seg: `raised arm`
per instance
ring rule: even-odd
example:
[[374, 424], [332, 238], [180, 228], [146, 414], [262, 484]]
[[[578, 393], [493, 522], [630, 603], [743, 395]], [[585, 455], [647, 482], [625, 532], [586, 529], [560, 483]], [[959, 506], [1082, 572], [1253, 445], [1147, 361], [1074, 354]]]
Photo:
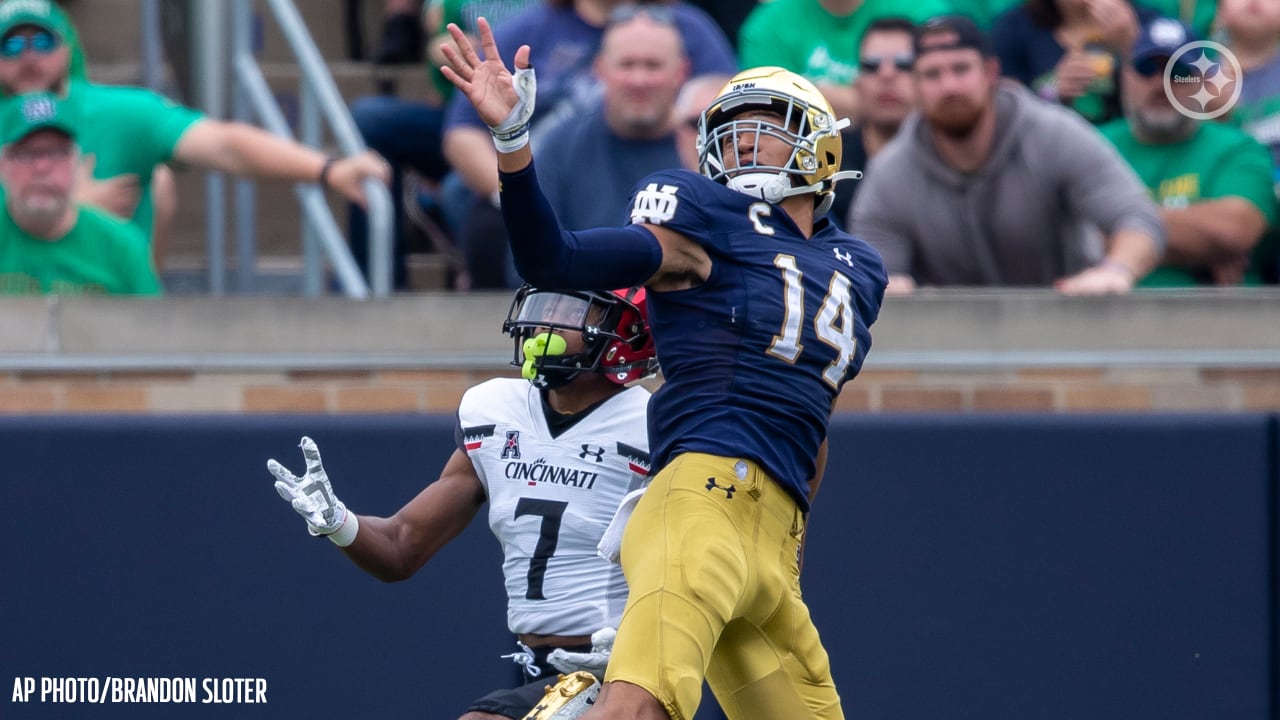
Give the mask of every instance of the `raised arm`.
[[441, 48], [449, 62], [441, 71], [473, 105], [481, 118], [490, 128], [497, 154], [502, 209], [517, 270], [525, 280], [537, 285], [594, 289], [645, 285], [659, 289], [670, 289], [705, 279], [710, 273], [710, 259], [698, 244], [680, 234], [658, 226], [637, 224], [621, 228], [600, 228], [570, 233], [561, 227], [538, 184], [529, 145], [529, 122], [536, 98], [536, 84], [527, 44], [516, 50], [513, 73], [502, 61], [487, 20], [480, 18], [477, 23], [484, 60], [480, 58], [470, 40], [454, 23], [448, 27], [455, 44]]

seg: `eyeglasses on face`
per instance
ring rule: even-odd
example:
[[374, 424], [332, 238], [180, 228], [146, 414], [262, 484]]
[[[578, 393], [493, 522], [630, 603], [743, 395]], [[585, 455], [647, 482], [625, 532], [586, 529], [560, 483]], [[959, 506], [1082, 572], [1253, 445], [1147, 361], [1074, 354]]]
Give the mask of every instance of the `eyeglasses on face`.
[[865, 56], [859, 60], [859, 67], [862, 72], [871, 73], [878, 72], [885, 62], [891, 62], [897, 71], [906, 72], [911, 71], [914, 65], [914, 56], [911, 54], [897, 54], [899, 55], [887, 56], [871, 55]]
[[[1162, 76], [1170, 58], [1158, 56], [1139, 60], [1132, 63], [1133, 68], [1137, 74], [1147, 78]], [[1196, 71], [1195, 67], [1185, 62], [1180, 57], [1171, 71], [1175, 74], [1190, 74]]]
[[4, 157], [15, 163], [30, 165], [42, 161], [61, 161], [69, 158], [74, 154], [74, 149], [70, 144], [47, 147], [9, 147], [4, 152]]
[[62, 43], [56, 35], [46, 31], [39, 31], [28, 35], [14, 34], [4, 39], [0, 44], [0, 57], [9, 58], [15, 58], [21, 55], [29, 48], [37, 54], [48, 54], [57, 49]]

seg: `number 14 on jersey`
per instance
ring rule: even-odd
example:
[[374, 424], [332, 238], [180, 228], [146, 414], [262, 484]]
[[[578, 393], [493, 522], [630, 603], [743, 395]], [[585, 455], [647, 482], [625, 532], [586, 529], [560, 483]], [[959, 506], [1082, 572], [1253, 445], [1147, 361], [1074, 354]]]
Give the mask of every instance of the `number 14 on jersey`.
[[[837, 358], [825, 368], [822, 377], [831, 386], [838, 389], [848, 367], [853, 360], [856, 348], [855, 327], [855, 315], [851, 298], [851, 287], [849, 279], [839, 272], [833, 272], [825, 296], [812, 320], [817, 339], [837, 351]], [[781, 270], [784, 282], [784, 317], [783, 326], [768, 349], [769, 354], [793, 365], [804, 349], [801, 339], [802, 325], [806, 313], [803, 274], [797, 266], [795, 256], [779, 253], [772, 263]]]

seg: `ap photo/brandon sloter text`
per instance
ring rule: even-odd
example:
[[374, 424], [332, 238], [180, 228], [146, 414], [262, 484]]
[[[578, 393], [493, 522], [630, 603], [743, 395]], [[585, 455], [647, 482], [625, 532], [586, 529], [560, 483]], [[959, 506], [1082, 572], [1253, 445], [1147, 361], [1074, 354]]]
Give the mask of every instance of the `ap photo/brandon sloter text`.
[[104, 704], [160, 703], [187, 704], [267, 704], [267, 681], [262, 678], [205, 678], [183, 677], [161, 678], [126, 678], [14, 677], [11, 698], [11, 703]]

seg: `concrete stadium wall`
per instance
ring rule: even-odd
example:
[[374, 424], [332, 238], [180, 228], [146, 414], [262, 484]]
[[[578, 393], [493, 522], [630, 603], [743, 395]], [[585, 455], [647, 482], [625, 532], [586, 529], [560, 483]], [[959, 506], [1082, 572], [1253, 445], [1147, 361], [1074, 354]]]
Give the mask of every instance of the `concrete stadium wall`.
[[[1280, 422], [1273, 414], [961, 415], [840, 416], [833, 423], [830, 468], [811, 521], [804, 589], [829, 651], [848, 716], [865, 720], [1137, 718], [1274, 718], [1276, 699], [1277, 464]], [[266, 681], [266, 705], [64, 705], [0, 701], [0, 718], [144, 718], [454, 717], [463, 704], [506, 679], [512, 667], [497, 657], [514, 649], [505, 630], [498, 547], [480, 520], [406, 584], [384, 585], [361, 573], [325, 541], [307, 537], [301, 522], [275, 494], [263, 461], [272, 456], [297, 466], [296, 439], [306, 432], [317, 439], [340, 497], [358, 511], [388, 515], [434, 477], [453, 446], [449, 415], [116, 416], [0, 418], [5, 548], [0, 558], [0, 680], [29, 677], [132, 677], [260, 678]]]
[[[512, 342], [499, 331], [511, 298], [505, 294], [438, 294], [403, 295], [384, 301], [357, 302], [330, 297], [171, 297], [156, 301], [109, 298], [7, 298], [0, 305], [0, 414], [159, 413], [448, 413], [467, 386], [486, 378], [511, 373]], [[889, 300], [873, 330], [874, 343], [862, 375], [844, 389], [836, 409], [841, 413], [1013, 411], [1039, 413], [1212, 410], [1239, 412], [1280, 410], [1280, 289], [1182, 293], [1152, 292], [1112, 298], [1066, 298], [1044, 291], [935, 292]]]

